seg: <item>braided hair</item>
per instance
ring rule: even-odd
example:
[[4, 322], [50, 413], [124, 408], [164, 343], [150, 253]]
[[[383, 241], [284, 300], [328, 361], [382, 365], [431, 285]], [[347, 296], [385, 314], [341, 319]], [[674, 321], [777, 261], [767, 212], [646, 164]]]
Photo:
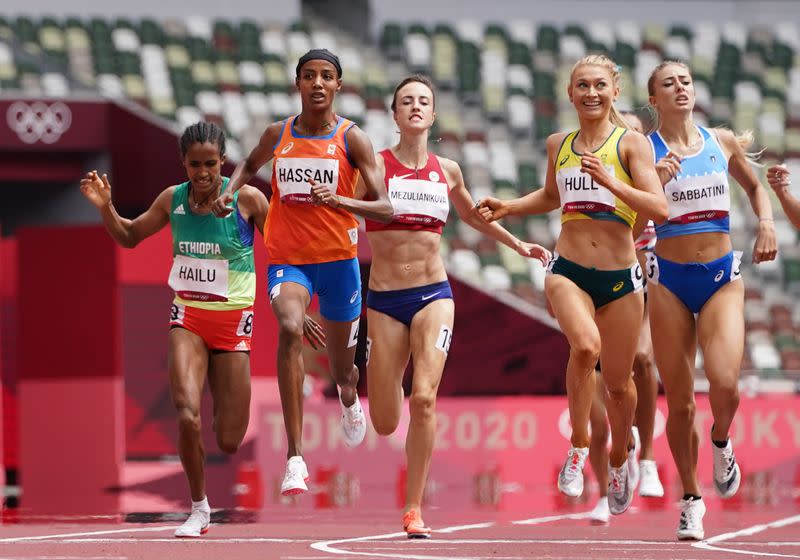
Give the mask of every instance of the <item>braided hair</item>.
[[179, 142], [181, 153], [181, 157], [185, 158], [188, 150], [194, 143], [208, 143], [217, 145], [220, 157], [225, 157], [225, 136], [224, 132], [218, 125], [208, 122], [198, 122], [186, 128], [180, 138]]

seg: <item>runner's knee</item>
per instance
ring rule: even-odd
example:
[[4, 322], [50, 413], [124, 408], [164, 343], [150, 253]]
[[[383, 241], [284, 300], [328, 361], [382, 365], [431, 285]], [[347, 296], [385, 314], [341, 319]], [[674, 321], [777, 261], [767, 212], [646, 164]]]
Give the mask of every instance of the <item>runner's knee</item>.
[[683, 402], [668, 402], [668, 421], [680, 421], [686, 423], [693, 423], [695, 418], [696, 408], [696, 404], [690, 400]]
[[586, 336], [572, 343], [570, 347], [570, 356], [581, 369], [593, 369], [599, 359], [601, 346], [599, 337]]
[[412, 417], [424, 420], [434, 416], [435, 412], [435, 404], [436, 396], [433, 391], [416, 391], [411, 394], [409, 401], [410, 412]]
[[183, 434], [199, 437], [201, 428], [201, 418], [199, 410], [194, 410], [189, 407], [180, 407], [178, 410], [178, 423], [179, 431]]
[[241, 444], [242, 438], [230, 433], [217, 433], [217, 444], [219, 449], [226, 454], [233, 454], [237, 452]]

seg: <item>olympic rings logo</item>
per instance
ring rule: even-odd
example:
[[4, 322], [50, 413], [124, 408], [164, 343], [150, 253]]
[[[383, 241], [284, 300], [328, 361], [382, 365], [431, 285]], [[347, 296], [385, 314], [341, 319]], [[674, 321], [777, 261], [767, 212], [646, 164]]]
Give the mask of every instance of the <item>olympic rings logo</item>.
[[71, 112], [67, 105], [61, 102], [55, 102], [49, 105], [40, 101], [29, 104], [18, 100], [9, 107], [6, 116], [8, 125], [25, 144], [33, 144], [40, 141], [46, 144], [52, 144], [58, 141], [62, 134], [68, 130], [71, 124], [72, 117]]

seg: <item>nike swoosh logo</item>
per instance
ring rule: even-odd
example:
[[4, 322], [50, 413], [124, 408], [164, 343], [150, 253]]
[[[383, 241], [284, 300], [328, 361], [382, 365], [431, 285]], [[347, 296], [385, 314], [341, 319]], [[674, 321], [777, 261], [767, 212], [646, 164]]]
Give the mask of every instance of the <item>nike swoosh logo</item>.
[[426, 296], [423, 296], [421, 297], [422, 301], [425, 301], [430, 299], [441, 293], [441, 291], [438, 291], [434, 293]]
[[413, 173], [410, 173], [405, 175], [399, 176], [396, 174], [390, 179], [402, 179], [407, 178], [413, 175]]

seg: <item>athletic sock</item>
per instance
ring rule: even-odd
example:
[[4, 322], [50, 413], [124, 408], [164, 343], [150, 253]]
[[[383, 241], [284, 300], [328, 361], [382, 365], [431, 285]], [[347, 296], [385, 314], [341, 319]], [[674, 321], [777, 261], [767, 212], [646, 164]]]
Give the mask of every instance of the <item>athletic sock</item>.
[[192, 510], [199, 510], [207, 512], [210, 512], [210, 507], [206, 496], [204, 496], [202, 500], [198, 501], [192, 501]]

